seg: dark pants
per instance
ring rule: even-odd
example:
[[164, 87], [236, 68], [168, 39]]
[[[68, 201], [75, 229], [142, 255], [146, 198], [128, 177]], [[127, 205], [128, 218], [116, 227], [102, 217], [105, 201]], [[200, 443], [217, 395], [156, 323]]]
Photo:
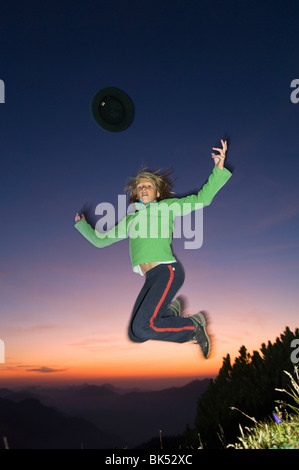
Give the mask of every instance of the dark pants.
[[135, 342], [144, 342], [148, 340], [158, 340], [183, 343], [191, 340], [194, 332], [194, 322], [189, 318], [176, 316], [167, 308], [184, 281], [184, 273], [179, 263], [161, 264], [146, 272], [146, 279], [135, 303], [129, 327], [129, 338]]

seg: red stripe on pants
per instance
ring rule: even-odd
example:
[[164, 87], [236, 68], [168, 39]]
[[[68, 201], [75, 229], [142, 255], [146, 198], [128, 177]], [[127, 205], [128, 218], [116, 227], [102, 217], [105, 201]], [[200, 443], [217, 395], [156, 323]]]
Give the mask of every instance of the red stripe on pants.
[[179, 328], [158, 328], [154, 325], [154, 321], [163, 302], [169, 290], [172, 283], [174, 277], [174, 273], [173, 269], [171, 265], [168, 265], [168, 266], [170, 273], [170, 277], [169, 279], [166, 287], [161, 298], [158, 303], [156, 307], [153, 315], [150, 320], [150, 324], [151, 328], [157, 332], [176, 331], [174, 332], [185, 330], [194, 330], [194, 326], [187, 326]]

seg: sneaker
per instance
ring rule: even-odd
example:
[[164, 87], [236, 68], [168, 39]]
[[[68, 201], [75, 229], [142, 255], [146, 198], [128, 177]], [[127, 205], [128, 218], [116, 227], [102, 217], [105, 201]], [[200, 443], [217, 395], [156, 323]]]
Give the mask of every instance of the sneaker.
[[207, 324], [205, 316], [202, 312], [200, 312], [196, 314], [189, 317], [193, 322], [195, 326], [194, 334], [192, 339], [195, 343], [199, 345], [202, 351], [204, 357], [207, 359], [210, 353], [210, 339], [206, 331], [206, 326]]
[[173, 315], [177, 316], [181, 316], [181, 314], [183, 310], [183, 303], [181, 299], [179, 298], [177, 298], [173, 300], [172, 301], [168, 307], [168, 308], [173, 314]]

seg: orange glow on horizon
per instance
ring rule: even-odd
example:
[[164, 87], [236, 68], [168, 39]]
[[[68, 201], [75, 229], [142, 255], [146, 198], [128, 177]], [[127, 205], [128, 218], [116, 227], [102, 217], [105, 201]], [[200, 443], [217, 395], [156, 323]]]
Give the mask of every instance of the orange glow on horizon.
[[170, 343], [156, 342], [148, 342], [141, 344], [130, 346], [121, 354], [117, 349], [113, 355], [110, 351], [101, 351], [92, 355], [87, 359], [87, 353], [81, 358], [74, 355], [71, 361], [43, 362], [43, 366], [31, 357], [27, 363], [13, 364], [9, 361], [1, 365], [0, 374], [2, 384], [49, 384], [94, 383], [98, 384], [108, 382], [112, 383], [119, 382], [148, 382], [169, 381], [173, 383], [192, 380], [210, 377], [217, 375], [223, 359], [213, 354], [207, 361], [203, 358], [197, 346], [192, 344], [179, 345]]

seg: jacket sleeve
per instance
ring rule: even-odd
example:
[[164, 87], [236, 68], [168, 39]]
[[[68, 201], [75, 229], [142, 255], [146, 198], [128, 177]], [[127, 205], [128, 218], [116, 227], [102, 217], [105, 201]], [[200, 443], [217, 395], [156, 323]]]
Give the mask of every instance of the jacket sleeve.
[[101, 248], [108, 246], [114, 243], [122, 240], [128, 237], [127, 224], [127, 217], [124, 217], [120, 222], [111, 229], [103, 233], [100, 232], [93, 228], [87, 223], [85, 219], [81, 220], [75, 224], [75, 228], [92, 244], [96, 247]]
[[230, 171], [225, 168], [222, 170], [216, 166], [215, 166], [212, 172], [207, 181], [200, 190], [197, 194], [191, 195], [177, 199], [173, 200], [177, 202], [176, 206], [177, 210], [175, 215], [184, 215], [189, 213], [197, 209], [210, 205], [214, 197], [217, 193], [226, 183], [232, 175]]

